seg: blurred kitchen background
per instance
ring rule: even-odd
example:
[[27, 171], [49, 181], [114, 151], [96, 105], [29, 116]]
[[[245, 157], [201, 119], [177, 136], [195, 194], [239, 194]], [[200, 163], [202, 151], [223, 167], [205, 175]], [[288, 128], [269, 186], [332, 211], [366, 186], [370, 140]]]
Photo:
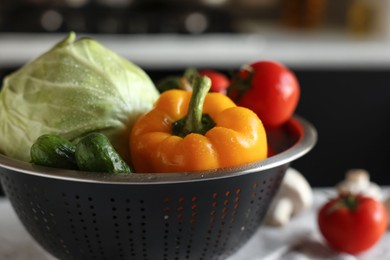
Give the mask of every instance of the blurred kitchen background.
[[315, 149], [292, 165], [304, 174], [313, 186], [332, 186], [344, 178], [345, 172], [351, 168], [363, 168], [369, 171], [373, 181], [383, 185], [390, 185], [390, 0], [384, 0], [164, 0], [0, 0], [0, 79], [6, 75], [50, 48], [70, 31], [74, 31], [80, 36], [90, 36], [142, 67], [156, 81], [167, 75], [181, 73], [186, 67], [210, 68], [229, 73], [250, 62], [265, 59], [272, 59], [283, 63], [295, 72], [301, 84], [302, 94], [297, 113], [310, 121], [318, 130], [319, 138]]

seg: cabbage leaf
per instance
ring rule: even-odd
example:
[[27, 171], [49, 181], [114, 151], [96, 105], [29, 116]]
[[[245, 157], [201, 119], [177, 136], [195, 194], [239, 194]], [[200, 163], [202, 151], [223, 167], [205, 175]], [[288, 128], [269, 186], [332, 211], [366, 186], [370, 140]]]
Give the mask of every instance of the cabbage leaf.
[[140, 115], [151, 109], [159, 94], [151, 79], [141, 68], [105, 47], [94, 39], [84, 37], [77, 40], [75, 33], [71, 32], [66, 38], [57, 44], [50, 50], [6, 77], [3, 82], [3, 86], [0, 92], [0, 152], [8, 156], [25, 161], [30, 161], [30, 148], [37, 138], [43, 134], [52, 133], [59, 134], [68, 139], [74, 141], [91, 132], [101, 132], [107, 135], [113, 145], [125, 160], [129, 161], [128, 137], [132, 126]]

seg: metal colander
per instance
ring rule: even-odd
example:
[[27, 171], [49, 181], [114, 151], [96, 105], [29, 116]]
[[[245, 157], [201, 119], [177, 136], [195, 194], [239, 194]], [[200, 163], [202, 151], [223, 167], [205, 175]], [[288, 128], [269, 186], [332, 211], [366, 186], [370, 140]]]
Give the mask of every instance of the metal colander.
[[42, 247], [58, 259], [96, 259], [119, 260], [123, 259], [150, 260], [160, 259], [167, 260], [191, 259], [196, 260], [224, 259], [239, 249], [258, 229], [271, 201], [275, 194], [290, 162], [302, 156], [312, 148], [316, 141], [316, 130], [304, 119], [296, 117], [280, 129], [269, 134], [269, 143], [278, 154], [265, 160], [230, 168], [191, 173], [169, 174], [136, 174], [129, 176], [119, 176], [63, 170], [41, 167], [0, 156], [0, 176], [4, 191], [24, 226]]

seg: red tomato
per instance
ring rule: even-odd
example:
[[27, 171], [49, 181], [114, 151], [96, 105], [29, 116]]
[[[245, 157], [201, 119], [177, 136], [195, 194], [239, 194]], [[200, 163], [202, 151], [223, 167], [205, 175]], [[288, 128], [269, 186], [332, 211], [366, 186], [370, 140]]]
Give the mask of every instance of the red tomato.
[[271, 128], [279, 126], [289, 120], [295, 111], [300, 97], [300, 87], [295, 74], [282, 64], [272, 61], [260, 61], [252, 64], [241, 70], [229, 90], [230, 95], [237, 105], [249, 108], [257, 114], [262, 121], [265, 127]]
[[336, 198], [330, 200], [321, 207], [318, 214], [318, 223], [320, 231], [330, 246], [339, 251], [346, 252], [352, 254], [357, 254], [371, 248], [380, 239], [387, 229], [387, 214], [383, 203], [373, 198], [367, 197], [360, 195], [341, 195]]
[[212, 92], [216, 92], [220, 93], [225, 94], [227, 93], [227, 89], [230, 84], [230, 81], [227, 76], [219, 72], [212, 70], [202, 70], [198, 73], [202, 76], [208, 76], [210, 79], [212, 83], [210, 91]]

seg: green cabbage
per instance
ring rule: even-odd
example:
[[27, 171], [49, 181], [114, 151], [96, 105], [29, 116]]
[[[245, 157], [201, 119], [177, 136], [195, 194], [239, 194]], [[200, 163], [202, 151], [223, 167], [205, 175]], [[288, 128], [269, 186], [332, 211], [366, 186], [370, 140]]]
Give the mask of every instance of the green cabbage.
[[136, 119], [142, 114], [150, 110], [158, 97], [159, 93], [149, 77], [142, 69], [103, 46], [95, 40], [88, 38], [83, 38], [76, 40], [76, 36], [73, 32], [50, 50], [5, 78], [0, 93], [0, 152], [8, 156], [25, 161], [30, 161], [30, 148], [37, 138], [43, 134], [52, 133], [59, 134], [70, 140], [77, 140], [88, 133], [96, 131], [106, 134], [118, 152], [127, 160], [129, 159], [128, 138], [129, 132]]

